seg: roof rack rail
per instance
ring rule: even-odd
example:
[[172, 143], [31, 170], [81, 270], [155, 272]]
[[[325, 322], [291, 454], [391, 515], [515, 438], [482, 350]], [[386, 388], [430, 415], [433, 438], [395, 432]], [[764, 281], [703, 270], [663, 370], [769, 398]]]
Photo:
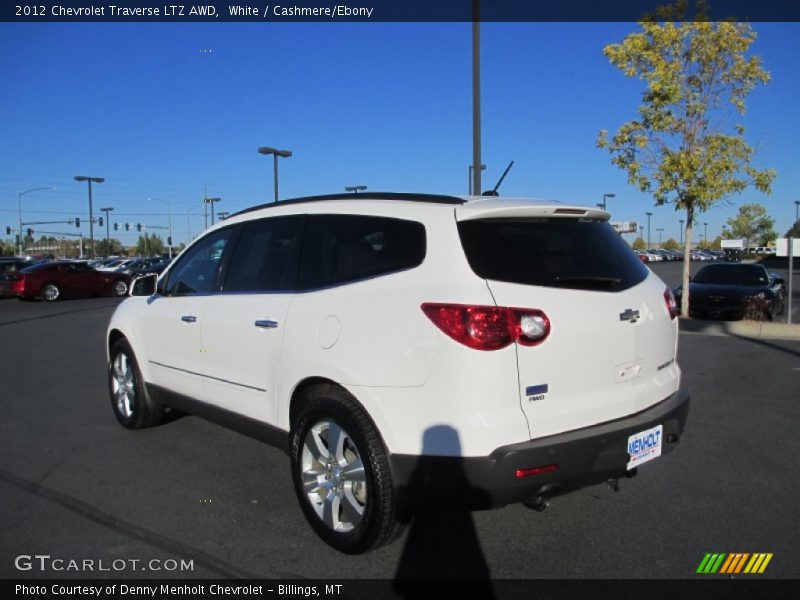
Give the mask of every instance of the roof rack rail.
[[390, 192], [364, 192], [360, 193], [341, 193], [293, 198], [254, 206], [237, 212], [229, 216], [227, 219], [258, 210], [282, 206], [289, 204], [296, 204], [310, 202], [334, 200], [392, 200], [447, 204], [455, 205], [465, 203], [464, 199], [455, 196], [432, 194], [425, 194]]

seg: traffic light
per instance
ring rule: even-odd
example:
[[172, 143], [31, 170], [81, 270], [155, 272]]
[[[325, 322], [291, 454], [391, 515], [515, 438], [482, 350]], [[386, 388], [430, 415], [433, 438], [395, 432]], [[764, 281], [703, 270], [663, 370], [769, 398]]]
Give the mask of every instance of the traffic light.
[[34, 233], [32, 229], [30, 228], [28, 228], [27, 231], [27, 236], [32, 238]]
[[142, 230], [142, 224], [138, 223], [137, 223], [136, 227], [137, 231], [141, 232]]
[[9, 226], [7, 226], [6, 229], [6, 235], [10, 235], [11, 231], [11, 227]]
[[170, 236], [167, 237], [167, 242], [170, 247], [172, 244], [172, 237]]
[[75, 218], [75, 222], [76, 228], [80, 228], [80, 218]]
[[126, 231], [130, 231], [130, 224], [128, 223], [125, 224], [125, 229]]
[[98, 225], [102, 227], [104, 225], [104, 221], [103, 217], [99, 217], [98, 220]]
[[119, 223], [116, 223], [115, 221], [113, 228], [114, 226], [114, 230], [117, 231], [119, 228]]

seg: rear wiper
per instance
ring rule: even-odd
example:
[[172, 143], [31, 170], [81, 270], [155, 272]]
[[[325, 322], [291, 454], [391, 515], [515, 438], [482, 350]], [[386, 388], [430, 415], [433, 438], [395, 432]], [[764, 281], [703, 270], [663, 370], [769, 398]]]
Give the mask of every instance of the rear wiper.
[[561, 283], [582, 283], [615, 285], [621, 282], [621, 278], [594, 276], [556, 276], [554, 281]]

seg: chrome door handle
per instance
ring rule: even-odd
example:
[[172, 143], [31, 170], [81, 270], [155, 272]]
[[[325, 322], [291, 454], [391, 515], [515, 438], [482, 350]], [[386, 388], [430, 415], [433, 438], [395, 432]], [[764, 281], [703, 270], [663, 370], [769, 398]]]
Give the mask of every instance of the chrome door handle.
[[183, 322], [191, 323], [195, 323], [197, 321], [197, 317], [193, 315], [184, 315], [180, 317]]
[[261, 319], [255, 321], [254, 326], [261, 328], [278, 328], [278, 322], [271, 320]]

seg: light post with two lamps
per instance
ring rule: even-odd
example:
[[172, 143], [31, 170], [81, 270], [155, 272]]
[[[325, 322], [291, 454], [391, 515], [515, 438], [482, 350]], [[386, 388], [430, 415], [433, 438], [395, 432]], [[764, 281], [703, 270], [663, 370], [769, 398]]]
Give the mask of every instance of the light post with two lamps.
[[274, 201], [278, 203], [278, 157], [288, 158], [292, 156], [292, 152], [288, 150], [280, 150], [270, 147], [258, 147], [258, 153], [265, 155], [273, 155], [274, 159]]
[[75, 176], [74, 180], [78, 182], [88, 182], [89, 215], [90, 237], [90, 243], [91, 247], [90, 252], [90, 256], [93, 260], [95, 256], [93, 229], [94, 220], [93, 218], [92, 197], [92, 183], [102, 183], [106, 180], [101, 177]]

